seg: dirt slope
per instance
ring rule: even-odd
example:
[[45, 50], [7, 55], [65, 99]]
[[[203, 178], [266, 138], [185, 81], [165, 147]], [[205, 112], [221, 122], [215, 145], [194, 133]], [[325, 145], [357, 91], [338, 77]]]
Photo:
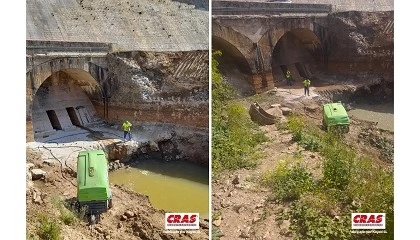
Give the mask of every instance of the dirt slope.
[[209, 239], [208, 234], [208, 220], [200, 219], [200, 228], [199, 233], [180, 234], [176, 233], [165, 233], [164, 225], [164, 211], [153, 208], [147, 196], [135, 192], [125, 187], [116, 185], [111, 185], [111, 189], [113, 196], [113, 207], [107, 212], [101, 215], [101, 221], [90, 229], [86, 219], [76, 221], [72, 224], [65, 224], [63, 218], [63, 212], [67, 212], [71, 207], [64, 203], [73, 203], [77, 195], [76, 180], [76, 174], [71, 168], [64, 165], [62, 169], [60, 162], [41, 153], [38, 148], [27, 147], [27, 159], [30, 169], [41, 169], [46, 172], [45, 177], [38, 180], [31, 181], [31, 175], [27, 176], [26, 202], [27, 236], [28, 239], [39, 239], [37, 232], [40, 225], [40, 219], [42, 215], [46, 215], [50, 219], [57, 223], [61, 229], [60, 239], [69, 240], [92, 239], [120, 239], [118, 240], [139, 239]]
[[[292, 134], [286, 130], [278, 130], [275, 125], [269, 125], [259, 127], [271, 139], [259, 147], [264, 154], [265, 158], [261, 160], [261, 164], [255, 169], [250, 170], [242, 169], [222, 174], [212, 182], [212, 197], [213, 219], [213, 226], [222, 240], [239, 239], [268, 239], [272, 240], [285, 239], [293, 239], [293, 234], [287, 229], [291, 223], [287, 220], [279, 221], [275, 218], [282, 211], [288, 208], [287, 204], [269, 201], [271, 191], [261, 186], [264, 172], [274, 168], [277, 163], [287, 158], [292, 159], [293, 155], [300, 152], [302, 161], [315, 176], [322, 176], [322, 157], [317, 153], [307, 151], [292, 141]], [[351, 117], [352, 124], [349, 132], [345, 137], [345, 141], [355, 146], [356, 151], [370, 156], [381, 164], [391, 165], [393, 155], [388, 154], [393, 151], [393, 132], [376, 129], [376, 124]], [[310, 97], [303, 97], [303, 89], [298, 86], [290, 88], [280, 86], [278, 88], [243, 101], [244, 106], [249, 106], [253, 101], [257, 101], [265, 110], [273, 104], [279, 104], [291, 108], [293, 112], [305, 114], [316, 124], [321, 126], [322, 117], [320, 109], [321, 104], [325, 99], [316, 92], [316, 88], [312, 88]], [[380, 144], [383, 142], [392, 143], [389, 145]]]

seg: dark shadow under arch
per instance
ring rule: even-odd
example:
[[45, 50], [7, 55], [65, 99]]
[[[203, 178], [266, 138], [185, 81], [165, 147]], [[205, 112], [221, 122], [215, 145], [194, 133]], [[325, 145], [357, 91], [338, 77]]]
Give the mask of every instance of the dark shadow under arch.
[[33, 96], [30, 109], [34, 138], [55, 134], [56, 131], [74, 129], [77, 127], [88, 126], [101, 119], [96, 112], [96, 105], [101, 104], [103, 92], [98, 82], [87, 72], [81, 69], [63, 69], [53, 73], [43, 81]]
[[216, 56], [216, 59], [219, 63], [219, 69], [221, 73], [230, 84], [236, 89], [237, 89], [239, 94], [243, 96], [247, 96], [251, 95], [255, 93], [254, 87], [252, 86], [251, 79], [251, 75], [252, 73], [251, 68], [247, 60], [243, 54], [233, 45], [229, 42], [219, 37], [213, 36], [212, 39], [212, 51], [220, 50], [223, 54], [220, 56]]
[[277, 41], [272, 54], [272, 60], [271, 64], [273, 75], [273, 79], [276, 85], [281, 84], [285, 79], [285, 73], [288, 68], [291, 71], [293, 79], [296, 81], [300, 81], [304, 78], [310, 78], [313, 74], [317, 72], [317, 67], [322, 60], [319, 57], [320, 40], [318, 38], [315, 33], [308, 29], [293, 29], [287, 32]]

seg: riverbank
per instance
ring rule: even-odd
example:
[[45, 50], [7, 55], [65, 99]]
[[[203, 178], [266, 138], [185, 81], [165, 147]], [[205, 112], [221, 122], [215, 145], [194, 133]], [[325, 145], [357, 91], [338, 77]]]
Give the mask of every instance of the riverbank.
[[154, 159], [148, 160], [139, 160], [134, 164], [130, 164], [128, 168], [124, 167], [116, 170], [109, 173], [109, 181], [112, 183], [127, 186], [140, 193], [147, 195], [152, 204], [155, 208], [162, 209], [168, 212], [188, 212], [199, 213], [201, 218], [209, 218], [209, 171], [208, 167], [204, 167], [196, 164], [185, 161], [166, 161]]
[[351, 110], [348, 113], [349, 115], [359, 119], [377, 123], [378, 128], [390, 131], [394, 131], [394, 102], [386, 102], [388, 103], [374, 104], [357, 104], [353, 105]]
[[[282, 201], [276, 198], [272, 188], [261, 183], [267, 180], [268, 172], [285, 163], [298, 164], [316, 181], [323, 178], [325, 158], [319, 151], [311, 150], [311, 147], [315, 149], [321, 141], [312, 136], [312, 142], [308, 141], [305, 146], [294, 139], [294, 133], [283, 123], [258, 127], [269, 140], [257, 147], [254, 152], [262, 152], [262, 157], [257, 167], [232, 171], [225, 171], [212, 179], [212, 187], [213, 235], [222, 240], [243, 238], [256, 239], [294, 239], [302, 228], [296, 227], [298, 223], [297, 217], [302, 223], [319, 224], [305, 211], [295, 212], [294, 220], [291, 215], [292, 201]], [[322, 120], [322, 104], [327, 100], [319, 94], [316, 87], [311, 88], [311, 96], [303, 96], [303, 89], [298, 86], [291, 88], [281, 86], [275, 89], [250, 97], [237, 99], [246, 109], [254, 102], [258, 102], [261, 107], [268, 111], [274, 104], [277, 108], [288, 107], [288, 113], [305, 119], [303, 129], [307, 131], [313, 128], [317, 133], [321, 130]], [[357, 156], [364, 156], [372, 160], [375, 167], [383, 167], [392, 173], [393, 165], [394, 132], [379, 129], [375, 123], [351, 116], [350, 132], [343, 136], [343, 142], [350, 146]], [[340, 208], [341, 205], [327, 201], [328, 191], [321, 191], [317, 193], [310, 193], [295, 202], [299, 204], [305, 201], [309, 204], [317, 201], [325, 207], [313, 205], [311, 209], [315, 211], [316, 218], [337, 223], [344, 223], [339, 228], [349, 226], [344, 221], [350, 216], [348, 209]], [[290, 172], [289, 178], [299, 178], [298, 174], [294, 175]], [[383, 194], [378, 191], [370, 194]], [[309, 233], [309, 231], [302, 230], [303, 234]], [[391, 225], [393, 220], [389, 214]]]
[[140, 143], [156, 141], [156, 138], [151, 138], [153, 134], [138, 136], [133, 138], [142, 142], [132, 141], [123, 142], [120, 137], [121, 133], [116, 127], [96, 126], [89, 130], [79, 129], [68, 132], [59, 131], [55, 135], [32, 142], [26, 144], [27, 177], [26, 182], [26, 219], [27, 239], [39, 239], [40, 233], [48, 230], [40, 228], [47, 220], [59, 230], [60, 239], [70, 240], [89, 239], [140, 239], [190, 239], [208, 239], [208, 220], [200, 217], [200, 228], [199, 233], [176, 234], [172, 233], [165, 233], [165, 211], [154, 208], [146, 195], [140, 194], [129, 188], [121, 185], [111, 184], [110, 187], [113, 194], [113, 207], [101, 216], [101, 221], [90, 230], [85, 219], [79, 219], [71, 207], [77, 195], [77, 185], [75, 169], [76, 165], [76, 158], [79, 151], [87, 149], [105, 149], [110, 145], [117, 144], [125, 146], [125, 149], [135, 151]]

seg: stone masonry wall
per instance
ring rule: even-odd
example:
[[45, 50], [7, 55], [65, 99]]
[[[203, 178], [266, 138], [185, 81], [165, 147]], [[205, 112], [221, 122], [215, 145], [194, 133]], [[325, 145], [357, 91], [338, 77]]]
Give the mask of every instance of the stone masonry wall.
[[26, 40], [78, 42], [98, 42], [112, 44], [113, 51], [151, 50], [156, 51], [178, 51], [201, 50], [209, 49], [208, 34], [209, 36], [208, 11], [198, 10], [195, 6], [168, 0], [80, 0], [26, 0]]
[[[111, 97], [109, 101], [109, 121], [119, 122], [125, 119], [138, 123], [143, 122], [160, 122], [203, 127], [208, 125], [209, 96], [208, 51], [192, 51], [190, 52], [169, 52], [165, 53], [143, 52], [133, 52], [121, 54], [109, 55], [109, 82], [108, 89]], [[97, 112], [101, 112], [100, 105], [96, 105]]]
[[329, 33], [328, 46], [329, 50], [328, 63], [328, 71], [335, 73], [360, 73], [364, 72], [375, 73], [381, 73], [385, 80], [389, 82], [393, 82], [394, 40], [394, 12], [345, 12], [333, 14], [329, 16]]

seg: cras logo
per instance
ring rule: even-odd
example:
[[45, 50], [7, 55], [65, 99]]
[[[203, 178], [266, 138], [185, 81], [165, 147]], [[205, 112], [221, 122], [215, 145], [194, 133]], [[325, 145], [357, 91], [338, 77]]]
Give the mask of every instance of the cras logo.
[[165, 213], [165, 229], [167, 230], [171, 230], [175, 229], [176, 230], [180, 230], [199, 229], [199, 213]]
[[386, 217], [386, 213], [352, 213], [352, 229], [385, 229], [386, 227], [385, 221]]

